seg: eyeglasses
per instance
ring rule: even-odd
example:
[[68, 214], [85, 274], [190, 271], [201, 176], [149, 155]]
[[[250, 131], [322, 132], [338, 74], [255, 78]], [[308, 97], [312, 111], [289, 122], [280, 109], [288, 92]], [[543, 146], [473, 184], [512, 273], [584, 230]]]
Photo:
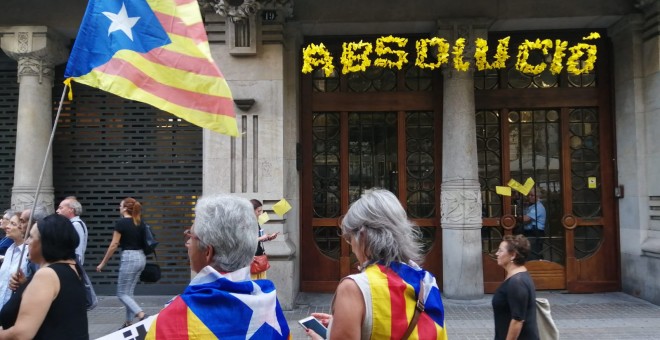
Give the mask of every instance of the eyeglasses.
[[183, 233], [184, 235], [185, 240], [194, 239], [198, 239], [196, 240], [201, 241], [198, 236], [194, 234], [190, 228], [189, 229], [185, 229]]

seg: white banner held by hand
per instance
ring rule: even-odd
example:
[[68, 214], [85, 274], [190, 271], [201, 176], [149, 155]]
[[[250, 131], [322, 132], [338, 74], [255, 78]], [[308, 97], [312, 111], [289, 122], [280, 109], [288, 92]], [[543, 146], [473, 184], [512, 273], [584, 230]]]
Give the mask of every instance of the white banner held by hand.
[[98, 340], [144, 340], [149, 329], [157, 314], [148, 317], [146, 319], [127, 327], [126, 327], [97, 339]]

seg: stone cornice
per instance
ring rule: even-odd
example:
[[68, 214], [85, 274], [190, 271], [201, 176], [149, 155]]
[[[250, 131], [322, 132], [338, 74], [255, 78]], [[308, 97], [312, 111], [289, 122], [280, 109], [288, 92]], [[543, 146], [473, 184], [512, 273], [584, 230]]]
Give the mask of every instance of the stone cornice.
[[234, 21], [242, 20], [256, 15], [259, 10], [276, 10], [282, 13], [285, 18], [291, 18], [293, 15], [293, 0], [198, 0], [202, 7], [209, 7], [213, 9], [213, 11], [224, 17], [229, 18]]

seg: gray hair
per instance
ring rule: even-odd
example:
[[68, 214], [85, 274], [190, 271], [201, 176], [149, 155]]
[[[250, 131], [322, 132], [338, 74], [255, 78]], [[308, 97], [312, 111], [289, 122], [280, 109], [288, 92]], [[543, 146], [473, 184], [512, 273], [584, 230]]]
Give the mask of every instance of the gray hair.
[[257, 222], [252, 205], [247, 199], [221, 194], [219, 195], [205, 196], [198, 200], [195, 209], [194, 231], [199, 240], [199, 246], [201, 251], [208, 245], [213, 246], [215, 254], [211, 266], [220, 271], [231, 272], [250, 265], [257, 249]]
[[41, 205], [37, 205], [39, 206], [36, 206], [33, 215], [33, 223], [42, 219], [49, 215], [50, 215], [46, 206]]
[[17, 212], [12, 209], [8, 209], [4, 211], [3, 218], [6, 216], [9, 216], [10, 219], [13, 215], [17, 214], [15, 213]]
[[71, 209], [73, 209], [74, 213], [75, 216], [79, 216], [83, 214], [83, 209], [81, 204], [77, 199], [75, 196], [69, 196], [65, 198], [65, 200], [69, 200], [68, 204]]
[[[420, 239], [421, 234], [417, 226], [407, 218], [407, 214], [394, 194], [384, 189], [376, 189], [365, 194], [358, 200], [351, 205], [341, 224], [342, 235], [354, 238], [359, 244], [362, 237], [364, 241], [364, 253], [370, 263], [381, 261], [388, 265], [392, 262], [400, 262], [407, 263], [411, 260], [421, 262], [422, 258]], [[361, 265], [366, 268], [367, 263]]]

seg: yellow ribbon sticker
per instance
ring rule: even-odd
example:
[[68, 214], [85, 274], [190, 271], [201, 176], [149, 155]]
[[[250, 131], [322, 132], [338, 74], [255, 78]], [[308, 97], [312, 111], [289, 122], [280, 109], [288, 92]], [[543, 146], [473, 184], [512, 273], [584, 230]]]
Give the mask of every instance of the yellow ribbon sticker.
[[259, 225], [263, 225], [264, 224], [270, 220], [268, 213], [264, 212], [258, 216], [258, 221]]
[[534, 186], [535, 184], [535, 182], [530, 176], [526, 181], [523, 186], [525, 190], [524, 195], [528, 195], [528, 194]]
[[511, 188], [507, 186], [496, 186], [496, 193], [499, 195], [507, 196], [511, 196]]
[[535, 185], [535, 181], [530, 177], [526, 180], [524, 185], [520, 183], [513, 179], [510, 180], [507, 185], [513, 189], [521, 193], [526, 196], [528, 195], [528, 194], [534, 186]]
[[507, 184], [509, 187], [517, 191], [522, 193], [525, 190], [523, 185], [515, 180], [516, 179], [510, 179], [510, 180]]
[[273, 211], [282, 218], [285, 213], [287, 213], [292, 208], [288, 202], [283, 198], [273, 206]]

